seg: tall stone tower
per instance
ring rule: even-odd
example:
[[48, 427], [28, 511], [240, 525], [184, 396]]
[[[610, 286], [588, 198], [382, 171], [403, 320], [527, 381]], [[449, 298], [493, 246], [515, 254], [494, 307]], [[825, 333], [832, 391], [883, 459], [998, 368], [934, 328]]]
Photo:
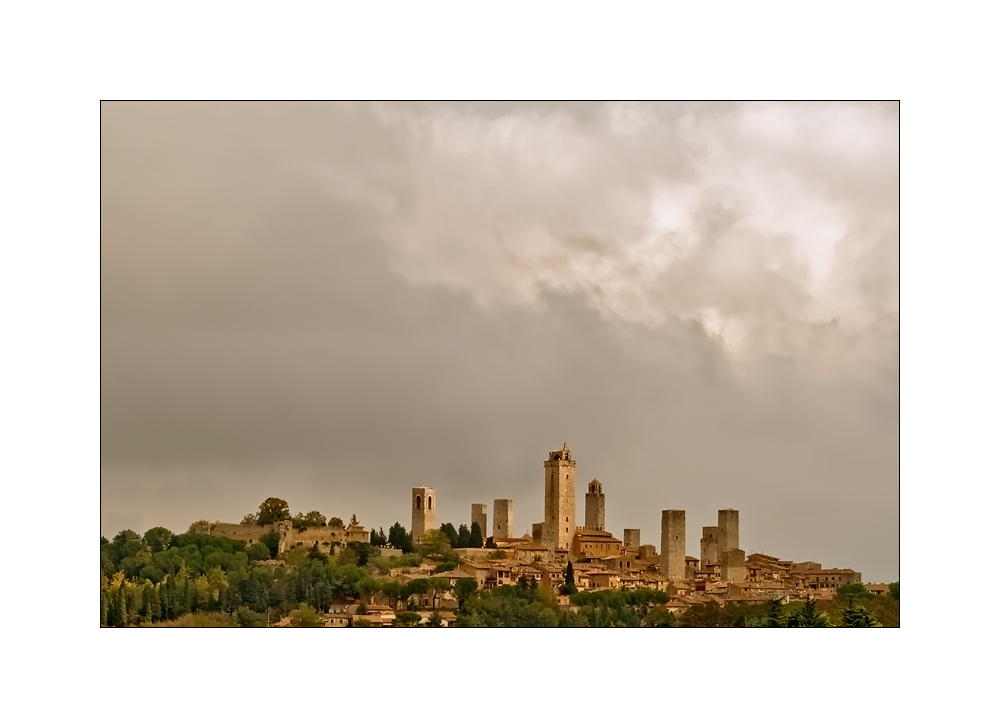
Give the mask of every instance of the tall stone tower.
[[623, 547], [627, 549], [633, 549], [638, 550], [640, 547], [640, 529], [624, 529]]
[[543, 543], [547, 543], [550, 548], [570, 550], [576, 526], [575, 515], [575, 463], [565, 442], [561, 450], [550, 452], [548, 460], [544, 462], [545, 474], [545, 485]]
[[685, 511], [681, 510], [663, 510], [661, 520], [661, 545], [660, 566], [661, 572], [668, 580], [685, 580], [686, 572], [685, 556], [686, 558]]
[[412, 537], [415, 543], [424, 537], [426, 532], [436, 528], [436, 496], [433, 488], [423, 487], [412, 488], [411, 506], [412, 510]]
[[484, 541], [488, 538], [490, 534], [487, 530], [487, 504], [472, 504], [471, 509], [470, 529], [473, 523], [479, 523], [480, 531]]
[[513, 518], [513, 500], [507, 499], [494, 499], [494, 524], [493, 539], [511, 539], [514, 527]]
[[701, 568], [707, 570], [709, 564], [719, 564], [718, 538], [719, 532], [718, 527], [712, 526], [706, 526], [702, 528], [703, 533], [700, 544], [701, 548]]
[[738, 510], [728, 509], [718, 510], [718, 555], [720, 564], [725, 552], [730, 550], [739, 549], [739, 514]]
[[588, 489], [585, 498], [585, 527], [588, 529], [605, 530], [605, 498], [600, 481], [594, 479], [588, 485]]

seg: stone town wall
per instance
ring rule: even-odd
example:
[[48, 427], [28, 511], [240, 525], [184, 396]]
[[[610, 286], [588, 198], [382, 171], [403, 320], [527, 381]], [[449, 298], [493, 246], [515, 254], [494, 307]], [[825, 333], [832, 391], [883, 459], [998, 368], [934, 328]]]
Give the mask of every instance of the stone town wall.
[[309, 549], [316, 545], [321, 553], [329, 554], [335, 544], [345, 544], [347, 540], [346, 530], [342, 528], [337, 528], [313, 526], [300, 530], [292, 527], [282, 530], [282, 537], [279, 543], [279, 553], [298, 547]]
[[225, 523], [210, 523], [207, 530], [199, 529], [195, 530], [218, 536], [244, 541], [249, 545], [258, 542], [264, 534], [279, 530], [279, 524], [259, 525], [249, 525]]
[[685, 576], [686, 537], [685, 530], [685, 510], [663, 510], [661, 517], [661, 549], [660, 553], [661, 571], [664, 577], [670, 580], [683, 580]]

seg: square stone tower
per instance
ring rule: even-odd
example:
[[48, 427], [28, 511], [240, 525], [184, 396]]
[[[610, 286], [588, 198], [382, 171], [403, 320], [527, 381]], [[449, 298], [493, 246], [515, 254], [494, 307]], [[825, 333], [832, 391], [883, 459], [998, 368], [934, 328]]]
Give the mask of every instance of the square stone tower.
[[492, 535], [494, 539], [508, 539], [513, 538], [512, 534], [514, 530], [513, 513], [513, 500], [507, 499], [494, 499], [494, 530]]
[[605, 498], [600, 481], [594, 479], [589, 483], [587, 492], [585, 496], [585, 527], [589, 529], [605, 530]]
[[480, 531], [484, 540], [489, 537], [489, 533], [487, 530], [487, 504], [472, 504], [471, 509], [470, 529], [473, 523], [479, 523]]
[[640, 529], [624, 529], [623, 547], [627, 549], [640, 549]]
[[436, 496], [433, 488], [423, 487], [412, 488], [411, 504], [412, 510], [412, 529], [411, 534], [414, 542], [420, 541], [428, 530], [436, 529]]
[[575, 516], [575, 463], [565, 442], [561, 450], [550, 452], [548, 460], [544, 462], [545, 475], [543, 540], [550, 548], [570, 550], [576, 527]]
[[739, 549], [739, 514], [738, 510], [728, 509], [718, 510], [718, 553], [719, 563], [721, 563], [725, 552], [730, 550]]
[[669, 580], [683, 580], [686, 576], [686, 559], [685, 510], [663, 510], [661, 518], [661, 534], [660, 567], [662, 575]]
[[706, 526], [702, 528], [703, 534], [700, 544], [701, 546], [701, 569], [707, 569], [708, 564], [719, 564], [718, 538], [719, 528], [714, 526]]

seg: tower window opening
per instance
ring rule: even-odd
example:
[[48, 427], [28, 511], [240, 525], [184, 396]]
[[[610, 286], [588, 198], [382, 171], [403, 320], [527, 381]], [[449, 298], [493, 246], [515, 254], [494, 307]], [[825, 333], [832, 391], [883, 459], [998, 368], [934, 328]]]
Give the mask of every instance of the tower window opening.
[[416, 499], [416, 508], [419, 509], [421, 508], [421, 496], [418, 495]]
[[430, 509], [432, 508], [432, 500], [431, 496], [428, 496], [427, 499], [427, 508]]

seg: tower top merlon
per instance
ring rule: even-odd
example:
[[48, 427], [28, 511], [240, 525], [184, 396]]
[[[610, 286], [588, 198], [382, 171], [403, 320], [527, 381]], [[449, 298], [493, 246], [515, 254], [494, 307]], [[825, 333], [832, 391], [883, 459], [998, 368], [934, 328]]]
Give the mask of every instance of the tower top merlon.
[[564, 442], [564, 444], [561, 450], [553, 451], [549, 452], [549, 462], [554, 461], [564, 461], [573, 462], [570, 450], [569, 449], [567, 443]]

